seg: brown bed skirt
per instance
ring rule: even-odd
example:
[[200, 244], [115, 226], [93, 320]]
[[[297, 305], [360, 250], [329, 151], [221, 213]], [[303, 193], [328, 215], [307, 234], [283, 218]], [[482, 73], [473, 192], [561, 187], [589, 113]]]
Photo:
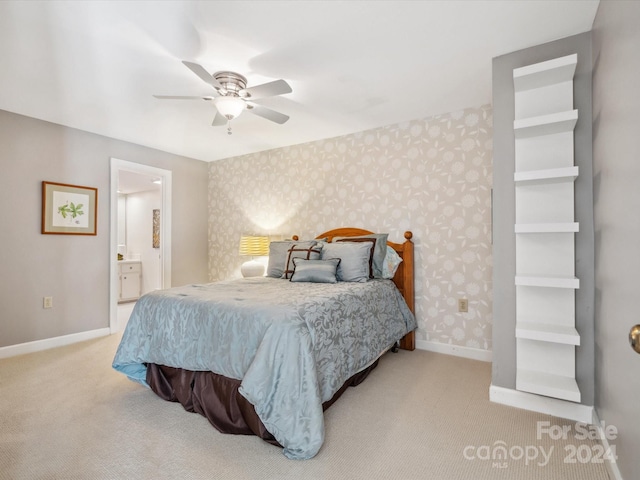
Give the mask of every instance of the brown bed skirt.
[[[154, 364], [148, 364], [146, 380], [151, 389], [161, 398], [168, 401], [181, 403], [187, 411], [200, 413], [218, 430], [223, 433], [250, 435], [255, 435], [274, 445], [281, 446], [263, 424], [256, 413], [253, 405], [242, 396], [238, 391], [241, 381], [207, 371], [201, 371], [197, 372]], [[378, 364], [377, 359], [372, 365], [348, 379], [330, 400], [323, 403], [323, 411], [335, 402], [349, 386], [356, 386], [361, 383]]]

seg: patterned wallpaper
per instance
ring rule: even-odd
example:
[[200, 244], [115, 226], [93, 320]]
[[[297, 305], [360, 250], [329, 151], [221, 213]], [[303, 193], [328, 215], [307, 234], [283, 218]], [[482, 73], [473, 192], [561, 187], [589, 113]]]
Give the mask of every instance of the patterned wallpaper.
[[[212, 162], [209, 171], [209, 269], [211, 281], [240, 277], [239, 267], [246, 259], [238, 255], [238, 243], [242, 233], [281, 235], [286, 238], [296, 234], [305, 240], [332, 228], [348, 226], [389, 233], [389, 240], [402, 242], [404, 230], [412, 230], [415, 247], [416, 314], [418, 322], [417, 341], [427, 341], [491, 350], [492, 298], [491, 203], [492, 169], [492, 110], [490, 104], [481, 107], [388, 126], [344, 136]], [[469, 313], [458, 313], [457, 298], [469, 299]]]

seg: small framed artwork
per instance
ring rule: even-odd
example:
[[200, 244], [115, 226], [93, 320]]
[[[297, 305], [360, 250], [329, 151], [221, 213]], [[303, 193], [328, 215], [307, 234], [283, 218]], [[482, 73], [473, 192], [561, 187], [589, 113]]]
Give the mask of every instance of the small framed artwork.
[[42, 181], [42, 211], [41, 234], [97, 235], [97, 188]]

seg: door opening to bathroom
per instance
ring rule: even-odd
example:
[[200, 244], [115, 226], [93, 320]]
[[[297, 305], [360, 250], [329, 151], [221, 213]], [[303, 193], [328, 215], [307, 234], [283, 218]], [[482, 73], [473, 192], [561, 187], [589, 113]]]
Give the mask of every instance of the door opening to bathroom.
[[110, 328], [112, 333], [122, 329], [123, 323], [117, 314], [121, 310], [131, 308], [136, 299], [148, 291], [171, 287], [171, 171], [111, 158], [111, 237]]

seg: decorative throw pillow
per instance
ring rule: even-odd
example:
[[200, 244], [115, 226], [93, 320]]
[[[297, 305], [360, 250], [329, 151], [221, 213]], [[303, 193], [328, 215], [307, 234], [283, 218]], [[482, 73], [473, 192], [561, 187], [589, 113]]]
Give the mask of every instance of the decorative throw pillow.
[[387, 232], [382, 234], [370, 234], [352, 237], [334, 237], [333, 240], [335, 242], [342, 239], [352, 240], [358, 238], [376, 238], [376, 243], [373, 256], [373, 272], [375, 278], [382, 278], [382, 269], [384, 260], [386, 253], [386, 249], [388, 236]]
[[389, 279], [393, 279], [393, 278], [398, 267], [403, 260], [393, 248], [387, 245], [387, 249], [382, 271], [382, 278]]
[[337, 258], [322, 260], [309, 260], [301, 258], [293, 258], [294, 267], [294, 271], [289, 281], [293, 282], [333, 283], [337, 283], [336, 273], [341, 260]]
[[342, 238], [335, 241], [338, 242], [371, 242], [373, 245], [370, 252], [369, 263], [369, 278], [374, 278], [373, 265], [373, 259], [375, 248], [376, 242], [376, 238]]
[[287, 263], [289, 250], [293, 245], [297, 245], [301, 248], [308, 248], [318, 243], [314, 240], [308, 241], [300, 241], [287, 240], [283, 241], [274, 241], [270, 242], [269, 254], [269, 258], [266, 276], [274, 278], [283, 278]]
[[341, 261], [337, 270], [337, 277], [338, 281], [353, 282], [367, 282], [369, 279], [369, 263], [370, 253], [373, 246], [373, 242], [337, 242], [323, 244], [322, 253], [322, 259], [339, 258]]
[[293, 262], [294, 258], [301, 258], [309, 260], [319, 260], [321, 255], [323, 244], [321, 243], [316, 243], [311, 246], [302, 246], [296, 243], [289, 248], [287, 260], [282, 278], [289, 279], [293, 273], [295, 266]]

